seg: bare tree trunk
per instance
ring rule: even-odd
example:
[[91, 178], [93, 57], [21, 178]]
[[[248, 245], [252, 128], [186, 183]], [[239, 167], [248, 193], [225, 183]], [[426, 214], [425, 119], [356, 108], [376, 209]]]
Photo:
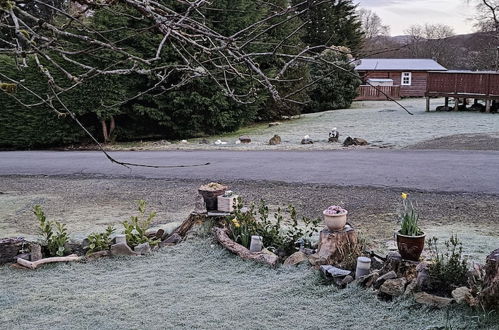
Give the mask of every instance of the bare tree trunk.
[[109, 140], [109, 135], [107, 127], [106, 120], [104, 119], [101, 120], [102, 131], [104, 143], [107, 143]]

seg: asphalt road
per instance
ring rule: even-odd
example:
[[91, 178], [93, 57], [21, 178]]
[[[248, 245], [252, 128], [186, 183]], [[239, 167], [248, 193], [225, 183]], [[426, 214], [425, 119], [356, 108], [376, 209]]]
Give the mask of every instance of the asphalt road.
[[181, 165], [200, 164], [210, 162], [208, 166], [180, 168], [136, 168], [129, 169], [112, 163], [100, 152], [88, 151], [74, 152], [44, 151], [0, 152], [0, 175], [59, 175], [92, 174], [107, 176], [122, 176], [173, 179], [199, 179], [209, 181], [238, 180], [266, 180], [293, 183], [306, 183], [347, 186], [368, 186], [413, 189], [431, 191], [499, 194], [499, 152], [493, 151], [395, 150], [350, 150], [346, 151], [281, 152], [277, 151], [169, 151], [111, 152], [112, 156], [121, 161], [155, 165]]

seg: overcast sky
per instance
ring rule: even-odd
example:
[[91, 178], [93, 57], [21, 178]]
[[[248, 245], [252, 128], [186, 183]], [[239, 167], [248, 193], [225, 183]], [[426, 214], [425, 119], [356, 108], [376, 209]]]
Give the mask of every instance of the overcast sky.
[[410, 26], [414, 24], [435, 23], [439, 23], [452, 26], [457, 34], [461, 34], [473, 32], [473, 27], [474, 5], [468, 5], [466, 0], [355, 0], [359, 3], [359, 7], [374, 10], [382, 19], [384, 24], [391, 26], [391, 36], [405, 34], [404, 31]]

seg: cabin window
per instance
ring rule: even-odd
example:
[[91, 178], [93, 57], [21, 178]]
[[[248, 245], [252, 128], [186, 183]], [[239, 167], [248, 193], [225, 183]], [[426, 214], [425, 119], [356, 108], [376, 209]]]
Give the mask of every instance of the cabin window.
[[410, 86], [412, 83], [412, 73], [410, 72], [403, 72], [402, 75], [402, 85], [405, 86]]

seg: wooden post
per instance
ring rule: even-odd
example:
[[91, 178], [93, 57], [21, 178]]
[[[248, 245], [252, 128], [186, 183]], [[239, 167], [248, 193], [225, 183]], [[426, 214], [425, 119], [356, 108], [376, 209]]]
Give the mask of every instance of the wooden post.
[[455, 98], [455, 102], [454, 111], [458, 111], [459, 109], [459, 99], [457, 98]]
[[445, 107], [448, 108], [449, 104], [449, 97], [445, 97]]
[[491, 101], [492, 100], [488, 99], [485, 101], [486, 105], [486, 112], [489, 113], [491, 112]]
[[430, 112], [430, 98], [428, 95], [426, 98], [426, 112]]

